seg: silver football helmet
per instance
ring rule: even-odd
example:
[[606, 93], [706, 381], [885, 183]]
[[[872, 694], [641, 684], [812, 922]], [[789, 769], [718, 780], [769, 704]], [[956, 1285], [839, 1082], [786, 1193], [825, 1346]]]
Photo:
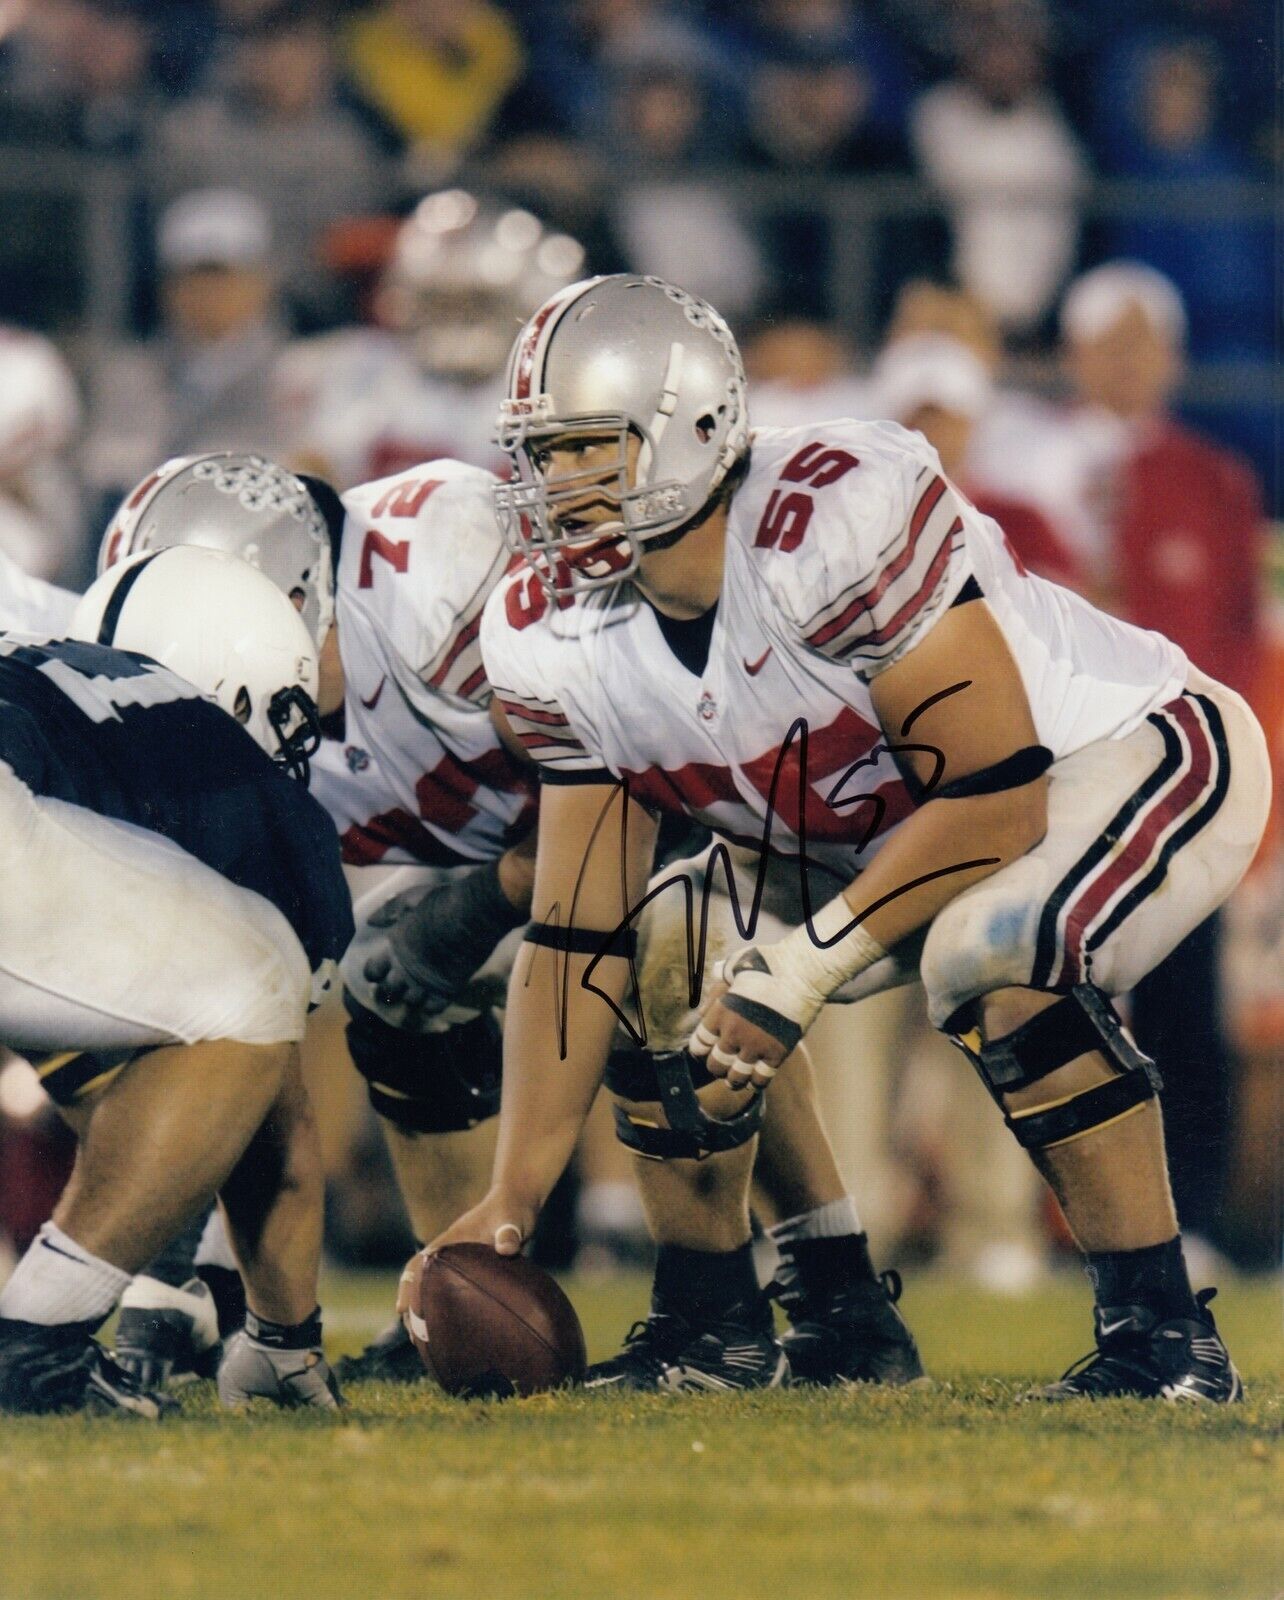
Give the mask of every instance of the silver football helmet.
[[120, 503], [101, 542], [98, 559], [98, 574], [129, 555], [179, 545], [194, 545], [226, 551], [256, 567], [296, 603], [319, 652], [334, 618], [333, 562], [325, 517], [304, 481], [282, 467], [255, 454], [226, 451], [172, 458], [140, 482]]
[[315, 703], [319, 673], [317, 653], [308, 629], [290, 601], [271, 580], [231, 553], [190, 545], [138, 553], [111, 566], [81, 597], [71, 622], [70, 637], [144, 654], [187, 681], [236, 719], [272, 758], [306, 782], [309, 756], [318, 748], [321, 735]]
[[[552, 297], [528, 322], [512, 349], [495, 440], [513, 461], [514, 477], [493, 491], [500, 525], [509, 547], [524, 557], [550, 591], [573, 592], [611, 585], [633, 573], [647, 546], [682, 528], [706, 507], [749, 446], [745, 372], [737, 343], [720, 313], [692, 294], [655, 277], [621, 274], [585, 280]], [[548, 443], [584, 435], [615, 443], [610, 459], [550, 480], [544, 471]], [[618, 509], [618, 520], [594, 525], [590, 539], [569, 513], [591, 491]], [[630, 438], [636, 438], [636, 465], [630, 465]]]
[[577, 278], [584, 270], [584, 249], [568, 235], [548, 230], [530, 211], [489, 201], [459, 188], [426, 195], [400, 228], [376, 304], [383, 324], [408, 337], [420, 367], [437, 377], [477, 383], [500, 373], [518, 327], [550, 294]]

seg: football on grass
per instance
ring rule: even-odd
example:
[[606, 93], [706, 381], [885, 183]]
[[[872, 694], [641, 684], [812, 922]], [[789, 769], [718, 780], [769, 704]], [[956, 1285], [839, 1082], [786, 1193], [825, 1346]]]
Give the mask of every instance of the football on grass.
[[450, 1245], [431, 1255], [420, 1252], [406, 1269], [407, 1306], [404, 1323], [427, 1370], [449, 1394], [474, 1398], [524, 1396], [582, 1380], [586, 1364], [585, 1343], [579, 1319], [567, 1296], [548, 1273], [521, 1257], [503, 1257], [483, 1244]]

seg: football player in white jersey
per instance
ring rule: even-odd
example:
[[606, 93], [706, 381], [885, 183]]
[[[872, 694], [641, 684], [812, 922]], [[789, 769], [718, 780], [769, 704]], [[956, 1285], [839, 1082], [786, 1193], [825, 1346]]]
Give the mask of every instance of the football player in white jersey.
[[574, 239], [547, 228], [530, 212], [456, 188], [428, 194], [398, 229], [387, 269], [374, 297], [375, 326], [345, 329], [300, 342], [285, 353], [278, 374], [293, 463], [344, 488], [394, 475], [436, 458], [452, 458], [492, 467], [501, 463], [493, 442], [494, 415], [502, 390], [502, 372], [515, 330], [551, 292], [575, 279], [584, 269], [584, 251]]
[[[1096, 1351], [1040, 1397], [1132, 1395], [1234, 1401], [1242, 1388], [1202, 1295], [1192, 1296], [1168, 1186], [1155, 1066], [1138, 1052], [1111, 1005], [1229, 893], [1249, 863], [1266, 820], [1270, 783], [1262, 732], [1240, 698], [1195, 670], [1172, 643], [1110, 619], [1068, 592], [1022, 573], [1001, 535], [946, 479], [926, 441], [892, 424], [844, 422], [750, 433], [741, 360], [728, 327], [710, 306], [662, 281], [623, 275], [587, 281], [556, 295], [530, 321], [514, 348], [500, 428], [517, 474], [496, 496], [508, 540], [526, 561], [489, 600], [481, 633], [487, 672], [518, 736], [544, 766], [533, 916], [509, 992], [498, 1150], [490, 1194], [444, 1235], [519, 1250], [570, 1151], [624, 1018], [654, 1046], [681, 1038], [725, 1094], [769, 1084], [828, 1000], [852, 1000], [918, 973], [933, 1024], [959, 1042], [1058, 1197], [1083, 1252], [1096, 1299]], [[730, 841], [660, 894], [646, 888], [658, 810], [684, 809]], [[737, 914], [706, 930], [697, 887], [736, 877]], [[654, 1099], [690, 1120], [678, 1076], [656, 1070]], [[726, 989], [711, 989], [712, 957], [736, 941], [719, 970]], [[635, 1107], [637, 1119], [665, 1120], [656, 1105]]]
[[[355, 893], [356, 937], [342, 964], [350, 1050], [386, 1131], [400, 1186], [418, 1237], [429, 1239], [484, 1190], [499, 1100], [500, 1039], [492, 1008], [501, 1003], [532, 890], [536, 771], [519, 743], [512, 754], [496, 730], [478, 639], [482, 607], [512, 561], [495, 522], [493, 474], [456, 462], [434, 462], [337, 497], [316, 479], [302, 480], [259, 458], [220, 454], [169, 462], [128, 496], [104, 538], [102, 561], [176, 542], [210, 543], [239, 552], [293, 595], [321, 643], [319, 705], [330, 735], [312, 760], [312, 790], [339, 828], [346, 864], [362, 869]], [[778, 1231], [796, 1333], [795, 1362], [818, 1378], [858, 1376], [905, 1382], [921, 1372], [914, 1344], [869, 1263], [867, 1248], [800, 1071], [774, 1106], [766, 1144], [765, 1181], [795, 1224]], [[663, 1188], [682, 1237], [705, 1243], [706, 1208], [690, 1193], [705, 1182], [680, 1161], [670, 1173], [645, 1164], [649, 1188]], [[398, 1322], [389, 1338], [339, 1369], [342, 1378], [420, 1376], [422, 1369]], [[324, 549], [323, 511], [340, 548], [333, 591]], [[129, 1310], [146, 1310], [150, 1288], [142, 1285]], [[747, 1255], [727, 1280], [742, 1291]], [[728, 1224], [713, 1216], [713, 1250]]]

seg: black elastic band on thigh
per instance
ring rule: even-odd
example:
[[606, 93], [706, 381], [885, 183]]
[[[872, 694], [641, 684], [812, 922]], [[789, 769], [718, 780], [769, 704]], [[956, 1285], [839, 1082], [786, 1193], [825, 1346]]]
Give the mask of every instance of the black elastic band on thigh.
[[632, 960], [637, 954], [638, 938], [637, 929], [595, 930], [546, 922], [542, 923], [532, 922], [526, 929], [524, 941], [562, 953], [595, 956], [616, 956]]
[[1039, 743], [1022, 748], [995, 764], [933, 789], [927, 799], [955, 799], [1003, 792], [1024, 786], [1044, 774], [1054, 764], [1053, 752]]

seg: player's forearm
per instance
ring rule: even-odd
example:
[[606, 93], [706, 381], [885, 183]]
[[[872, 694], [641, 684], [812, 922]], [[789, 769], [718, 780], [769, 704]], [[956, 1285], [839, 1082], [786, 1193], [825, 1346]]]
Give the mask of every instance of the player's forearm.
[[[601, 997], [582, 988], [581, 980], [590, 958], [525, 945], [513, 971], [506, 1014], [502, 1107], [492, 1186], [539, 1210], [566, 1166], [602, 1080], [618, 1019]], [[610, 957], [595, 967], [592, 983], [618, 1003], [624, 995], [630, 977], [626, 961]]]
[[825, 1004], [842, 986], [886, 957], [890, 948], [932, 919], [959, 892], [1020, 857], [1042, 837], [1046, 821], [1046, 780], [999, 793], [930, 801], [912, 815], [860, 878], [777, 943], [744, 950], [726, 966], [731, 989], [705, 1014], [688, 1047], [736, 1086], [751, 1082], [765, 1084], [808, 1029]]
[[957, 799], [931, 800], [915, 811], [859, 877], [842, 893], [845, 901], [871, 938], [887, 949], [928, 923], [961, 892], [1019, 858], [1040, 841], [1046, 829], [1046, 779], [1039, 778], [1019, 789]]

